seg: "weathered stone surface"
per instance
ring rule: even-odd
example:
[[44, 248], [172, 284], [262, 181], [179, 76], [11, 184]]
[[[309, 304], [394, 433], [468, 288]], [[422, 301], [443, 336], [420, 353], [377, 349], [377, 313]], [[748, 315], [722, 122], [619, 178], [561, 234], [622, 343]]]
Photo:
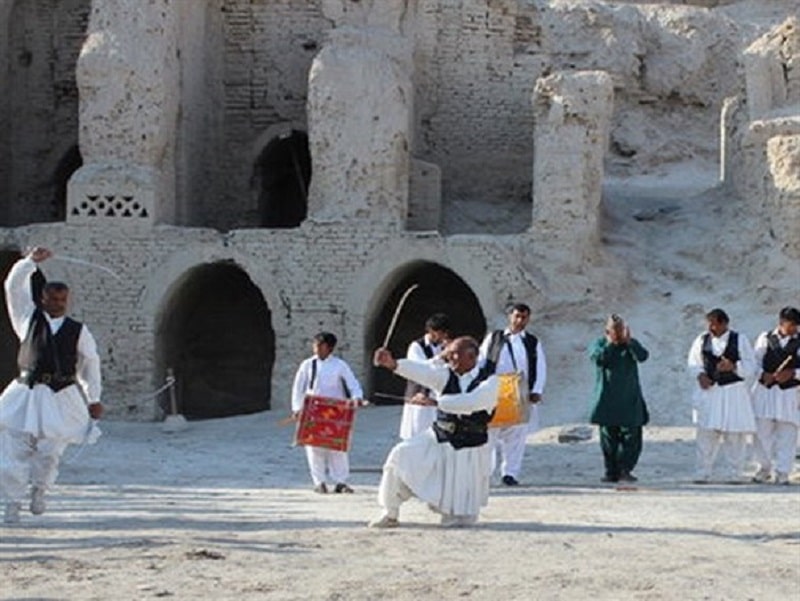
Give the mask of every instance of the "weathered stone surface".
[[329, 41], [315, 59], [309, 75], [309, 142], [314, 170], [309, 196], [309, 213], [312, 219], [323, 221], [349, 219], [389, 222], [400, 226], [404, 225], [408, 209], [408, 195], [410, 172], [410, 146], [413, 99], [411, 76], [410, 50], [401, 37], [393, 37], [384, 30], [343, 28], [334, 32]]
[[[92, 12], [88, 36], [79, 57], [76, 75], [82, 101], [80, 105], [80, 145], [85, 166], [76, 183], [68, 189], [67, 221], [92, 218], [82, 207], [91, 196], [112, 197], [131, 196], [147, 198], [149, 222], [174, 218], [175, 172], [174, 157], [180, 90], [180, 69], [177, 57], [177, 20], [176, 3], [138, 3], [127, 0], [102, 0]], [[131, 182], [139, 182], [142, 188], [131, 191]], [[101, 180], [93, 181], [90, 176], [101, 173]], [[91, 165], [107, 166], [98, 169]]]
[[754, 221], [790, 256], [800, 259], [800, 188], [797, 175], [800, 164], [800, 46], [800, 23], [796, 17], [791, 17], [752, 43], [744, 53], [746, 72], [746, 106], [741, 108], [741, 101], [732, 99], [723, 115], [722, 125], [724, 180], [744, 199]]
[[607, 148], [614, 96], [611, 77], [603, 71], [559, 73], [537, 80], [533, 98], [536, 126], [534, 131], [533, 196], [532, 232], [535, 240], [547, 240], [549, 248], [567, 264], [579, 265], [590, 258], [598, 241], [598, 226], [603, 176], [603, 161]]

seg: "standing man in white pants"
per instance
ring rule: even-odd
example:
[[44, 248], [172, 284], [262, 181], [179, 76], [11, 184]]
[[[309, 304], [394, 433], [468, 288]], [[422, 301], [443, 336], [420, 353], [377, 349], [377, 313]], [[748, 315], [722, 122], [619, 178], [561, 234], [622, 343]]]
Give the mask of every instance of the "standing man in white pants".
[[[793, 307], [785, 307], [779, 312], [778, 325], [774, 330], [761, 333], [756, 340], [754, 352], [759, 377], [753, 388], [753, 402], [757, 431], [754, 441], [754, 457], [760, 466], [753, 479], [756, 483], [773, 481], [777, 484], [788, 484], [794, 462], [800, 418], [800, 335], [797, 330], [800, 323], [800, 310]], [[774, 478], [772, 472], [774, 466]]]
[[18, 358], [20, 374], [0, 395], [0, 491], [6, 500], [4, 518], [5, 523], [19, 522], [22, 500], [31, 484], [30, 512], [37, 515], [45, 512], [45, 493], [55, 482], [62, 453], [68, 444], [83, 442], [91, 425], [90, 418], [99, 419], [102, 413], [100, 363], [94, 339], [86, 326], [66, 316], [70, 289], [62, 282], [47, 282], [34, 293], [33, 281], [39, 265], [54, 254], [46, 248], [35, 248], [13, 266], [5, 282], [5, 291], [11, 324], [21, 342]]
[[[399, 434], [402, 440], [406, 440], [431, 427], [436, 418], [437, 408], [430, 389], [408, 380], [407, 384]], [[408, 348], [406, 358], [415, 361], [426, 361], [434, 360], [442, 351], [450, 337], [449, 317], [442, 313], [438, 313], [430, 316], [425, 322], [425, 336], [411, 342]]]
[[729, 317], [723, 309], [716, 308], [706, 314], [707, 331], [697, 337], [693, 343], [689, 352], [687, 363], [689, 371], [696, 382], [693, 397], [694, 420], [697, 426], [696, 439], [697, 457], [695, 483], [706, 483], [711, 479], [716, 456], [721, 446], [726, 465], [723, 480], [732, 483], [742, 482], [747, 440], [747, 436], [755, 432], [755, 422], [748, 384], [755, 372], [755, 360], [752, 348], [745, 335], [729, 329]]
[[538, 405], [541, 401], [546, 381], [547, 372], [545, 355], [541, 342], [534, 335], [526, 331], [531, 315], [531, 308], [523, 303], [513, 304], [508, 313], [508, 326], [503, 330], [497, 330], [486, 336], [480, 350], [480, 362], [492, 374], [517, 373], [522, 374], [522, 384], [531, 404], [529, 422], [503, 428], [492, 429], [490, 442], [501, 457], [500, 469], [503, 483], [508, 486], [514, 486], [518, 484], [528, 434], [536, 431], [539, 426]]
[[[304, 398], [308, 394], [343, 399], [360, 400], [363, 396], [363, 392], [350, 367], [346, 362], [333, 354], [337, 341], [336, 336], [329, 332], [319, 332], [313, 339], [312, 346], [314, 354], [299, 365], [294, 381], [292, 395], [292, 411], [296, 418], [303, 409]], [[347, 483], [349, 476], [349, 460], [347, 452], [311, 446], [305, 446], [309, 468], [315, 492], [323, 494], [329, 492], [326, 480], [329, 474], [333, 485], [333, 493], [352, 493], [353, 489]]]

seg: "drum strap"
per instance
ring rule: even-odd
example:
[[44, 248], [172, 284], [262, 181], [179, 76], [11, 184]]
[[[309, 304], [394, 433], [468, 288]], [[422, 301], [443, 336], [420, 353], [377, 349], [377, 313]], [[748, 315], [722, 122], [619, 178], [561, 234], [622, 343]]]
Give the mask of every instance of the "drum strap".
[[519, 371], [516, 359], [514, 355], [513, 348], [509, 337], [505, 336], [505, 343], [507, 347], [510, 356], [514, 371], [517, 372]]
[[[311, 371], [311, 377], [308, 388], [308, 392], [312, 392], [315, 384], [317, 373], [317, 360], [316, 358], [312, 360]], [[343, 390], [345, 394], [345, 398], [351, 398], [351, 392], [343, 376], [340, 376], [340, 380]]]

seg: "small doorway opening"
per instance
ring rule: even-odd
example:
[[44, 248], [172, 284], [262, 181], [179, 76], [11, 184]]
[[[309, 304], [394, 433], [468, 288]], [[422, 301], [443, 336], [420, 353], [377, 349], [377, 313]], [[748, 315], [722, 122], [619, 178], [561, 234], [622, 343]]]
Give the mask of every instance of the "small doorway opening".
[[311, 159], [307, 133], [297, 130], [274, 138], [265, 146], [255, 163], [254, 178], [259, 190], [258, 203], [261, 226], [271, 228], [291, 228], [299, 226], [307, 216], [307, 204], [308, 191], [311, 179]]

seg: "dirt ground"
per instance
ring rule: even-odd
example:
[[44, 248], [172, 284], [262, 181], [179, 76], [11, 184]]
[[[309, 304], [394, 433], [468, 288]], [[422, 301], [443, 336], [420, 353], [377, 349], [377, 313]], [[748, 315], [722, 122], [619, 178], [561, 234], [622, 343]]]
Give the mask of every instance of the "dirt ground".
[[98, 445], [68, 450], [59, 483], [43, 516], [24, 514], [21, 525], [0, 528], [0, 595], [4, 599], [283, 599], [368, 600], [479, 599], [609, 599], [786, 600], [800, 597], [800, 486], [750, 485], [692, 485], [693, 437], [692, 428], [647, 428], [637, 489], [623, 490], [598, 482], [602, 469], [598, 441], [559, 445], [556, 428], [545, 429], [530, 438], [520, 488], [495, 487], [478, 526], [466, 529], [442, 529], [436, 516], [416, 500], [404, 505], [401, 528], [391, 531], [370, 531], [364, 524], [379, 513], [375, 500], [381, 462], [396, 438], [399, 407], [365, 409], [359, 416], [351, 456], [355, 495], [313, 494], [301, 448], [291, 448], [291, 428], [279, 427], [276, 413], [190, 423], [188, 431], [164, 434], [157, 423], [109, 422]]

